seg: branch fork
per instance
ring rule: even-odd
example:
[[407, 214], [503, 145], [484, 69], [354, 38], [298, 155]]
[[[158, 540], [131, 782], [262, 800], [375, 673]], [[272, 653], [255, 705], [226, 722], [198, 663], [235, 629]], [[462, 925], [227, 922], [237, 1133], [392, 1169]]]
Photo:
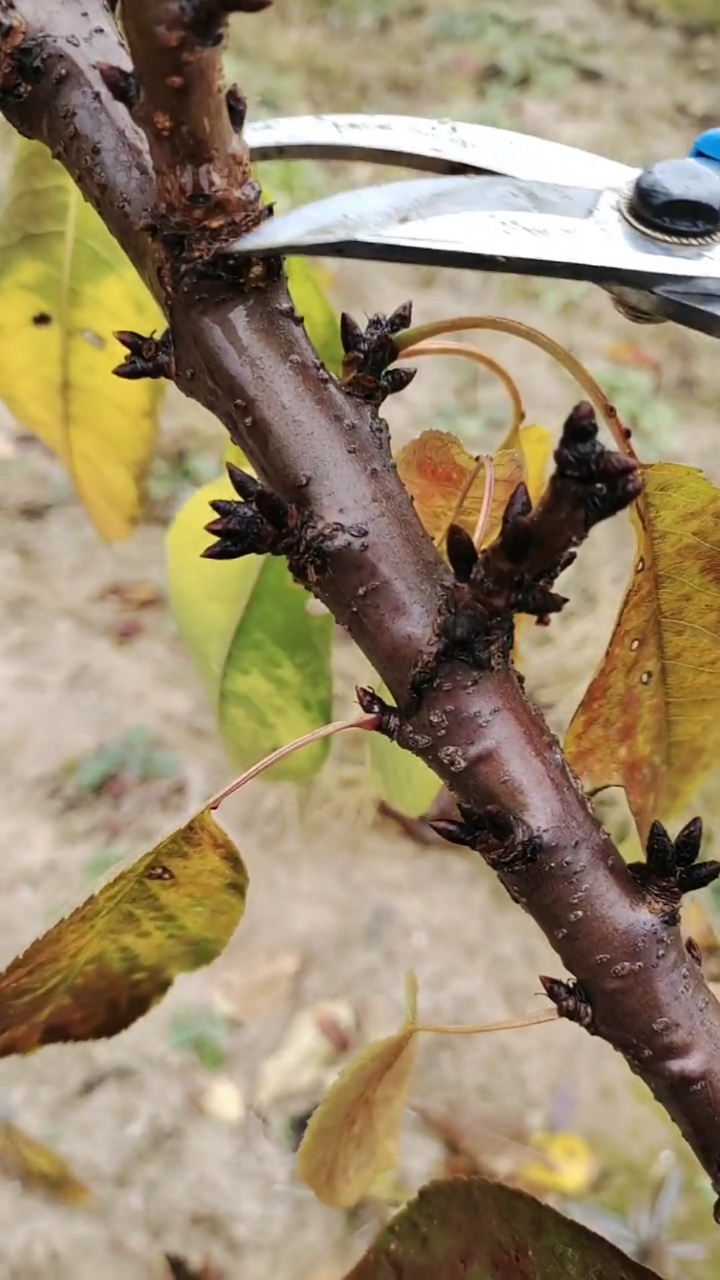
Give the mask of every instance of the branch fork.
[[618, 452], [608, 450], [600, 443], [594, 410], [588, 402], [580, 402], [566, 420], [555, 454], [555, 471], [537, 508], [533, 511], [527, 487], [521, 482], [508, 501], [498, 539], [484, 551], [477, 551], [470, 536], [458, 526], [450, 526], [446, 549], [457, 582], [492, 615], [527, 613], [543, 622], [564, 607], [568, 600], [551, 589], [559, 576], [575, 559], [576, 551], [596, 524], [622, 511], [640, 495], [641, 482], [637, 461]]

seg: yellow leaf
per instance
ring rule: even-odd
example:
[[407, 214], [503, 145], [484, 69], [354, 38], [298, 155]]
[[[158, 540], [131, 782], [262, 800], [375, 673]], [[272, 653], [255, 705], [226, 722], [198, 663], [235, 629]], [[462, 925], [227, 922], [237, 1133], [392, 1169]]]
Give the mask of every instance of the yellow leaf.
[[[178, 514], [166, 537], [170, 602], [176, 621], [197, 663], [217, 713], [219, 728], [228, 754], [236, 768], [243, 769], [261, 757], [331, 720], [332, 696], [330, 657], [334, 625], [331, 615], [311, 616], [308, 611], [309, 594], [292, 579], [284, 559], [250, 555], [231, 561], [218, 562], [201, 558], [201, 552], [212, 540], [204, 528], [212, 514], [209, 504], [212, 500], [238, 498], [226, 476], [204, 486], [193, 495]], [[315, 775], [327, 758], [329, 743], [322, 741], [275, 767], [272, 776], [275, 780], [307, 781]]]
[[321, 1201], [330, 1205], [348, 1207], [358, 1203], [381, 1175], [397, 1166], [401, 1121], [416, 1056], [416, 1037], [412, 1024], [407, 1024], [398, 1034], [368, 1045], [342, 1071], [311, 1118], [298, 1152], [298, 1170], [301, 1178]]
[[372, 1201], [387, 1208], [396, 1209], [402, 1207], [412, 1198], [413, 1192], [396, 1170], [390, 1170], [381, 1174], [373, 1181], [364, 1198], [368, 1202]]
[[53, 1199], [69, 1205], [80, 1206], [88, 1202], [92, 1193], [74, 1174], [62, 1158], [53, 1150], [7, 1120], [1, 1120], [0, 1125], [0, 1172], [7, 1178], [18, 1181], [25, 1187], [42, 1192]]
[[598, 1161], [589, 1145], [581, 1135], [570, 1132], [543, 1132], [536, 1133], [530, 1140], [530, 1145], [539, 1151], [542, 1157], [527, 1163], [518, 1171], [521, 1183], [530, 1189], [576, 1197], [583, 1197], [593, 1184], [598, 1174]]
[[118, 327], [148, 333], [161, 323], [160, 313], [137, 274], [92, 207], [84, 202], [73, 182], [42, 145], [20, 140], [9, 195], [0, 222], [0, 396], [23, 426], [40, 437], [69, 470], [78, 493], [98, 531], [109, 541], [125, 538], [133, 531], [142, 509], [144, 479], [154, 451], [162, 383], [148, 380], [129, 382], [112, 377], [112, 370], [123, 355], [112, 333]]
[[29, 1053], [44, 1044], [65, 1041], [84, 1041], [115, 1035], [145, 1013], [163, 996], [177, 975], [209, 964], [224, 950], [243, 915], [248, 878], [238, 851], [209, 811], [204, 810], [129, 867], [36, 941], [0, 975], [0, 1057], [15, 1053]]
[[[396, 459], [399, 476], [413, 498], [418, 516], [429, 535], [435, 540], [441, 535], [452, 518], [473, 537], [481, 511], [486, 480], [482, 467], [470, 485], [459, 512], [454, 515], [457, 504], [477, 467], [477, 461], [451, 433], [429, 430], [401, 450]], [[508, 500], [517, 486], [523, 479], [523, 464], [520, 455], [514, 451], [502, 450], [493, 456], [494, 487], [490, 518], [482, 545], [490, 544], [498, 535], [503, 513]]]
[[536, 505], [545, 490], [549, 465], [553, 452], [553, 440], [549, 431], [541, 425], [531, 425], [521, 428], [518, 434], [518, 447], [523, 459], [525, 480], [532, 503]]
[[553, 439], [546, 427], [536, 424], [525, 426], [513, 426], [500, 447], [500, 451], [510, 451], [520, 454], [523, 464], [523, 474], [532, 503], [536, 504], [542, 495], [546, 486], [548, 468], [553, 452]]
[[667, 822], [691, 797], [706, 774], [716, 765], [720, 751], [720, 492], [697, 469], [664, 463], [642, 467], [644, 492], [632, 514], [637, 536], [637, 553], [631, 579], [606, 655], [571, 723], [564, 749], [588, 790], [617, 784], [624, 788], [642, 839], [654, 818]]

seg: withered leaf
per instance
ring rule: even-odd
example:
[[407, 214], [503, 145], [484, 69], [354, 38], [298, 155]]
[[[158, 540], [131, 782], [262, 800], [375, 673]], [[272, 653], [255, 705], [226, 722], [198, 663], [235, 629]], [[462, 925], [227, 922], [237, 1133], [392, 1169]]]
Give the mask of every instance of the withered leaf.
[[338, 1060], [348, 1052], [352, 1045], [357, 1026], [357, 1016], [352, 1004], [343, 1000], [318, 1002], [298, 1011], [293, 1018], [276, 1050], [264, 1062], [260, 1070], [253, 1105], [262, 1112], [279, 1099], [297, 1094], [324, 1084], [334, 1070]]
[[47, 1043], [90, 1040], [115, 1035], [139, 1018], [162, 997], [178, 974], [210, 964], [224, 949], [243, 915], [248, 881], [247, 872], [235, 846], [208, 810], [204, 810], [129, 867], [38, 939], [0, 975], [0, 1057], [15, 1053], [28, 1053]]
[[[435, 540], [443, 533], [456, 510], [458, 501], [477, 467], [477, 461], [452, 434], [430, 429], [399, 452], [396, 461], [401, 479], [413, 497], [418, 515], [429, 535]], [[548, 466], [552, 452], [552, 438], [546, 428], [538, 425], [512, 429], [501, 448], [493, 457], [493, 496], [489, 520], [482, 544], [487, 545], [497, 537], [506, 504], [517, 484], [525, 480], [533, 503], [537, 502], [544, 491]], [[424, 762], [381, 735], [373, 734], [367, 744], [371, 765], [381, 798], [394, 809], [415, 819], [427, 812], [441, 787], [439, 780]], [[454, 520], [473, 536], [480, 516], [487, 477], [481, 466]], [[377, 676], [376, 685], [382, 696], [391, 697]], [[517, 618], [516, 631], [522, 621]]]
[[[429, 429], [399, 452], [396, 462], [400, 478], [413, 498], [417, 514], [428, 534], [434, 539], [441, 536], [452, 519], [473, 537], [481, 511], [486, 482], [485, 470], [481, 467], [469, 487], [460, 510], [456, 512], [457, 504], [477, 467], [477, 461], [451, 433]], [[524, 477], [522, 457], [514, 450], [501, 450], [493, 456], [494, 490], [489, 522], [483, 542], [487, 545], [497, 537], [504, 509], [511, 494]]]
[[571, 723], [565, 745], [570, 762], [589, 790], [617, 784], [624, 787], [642, 839], [654, 818], [667, 822], [689, 800], [720, 755], [720, 492], [698, 469], [662, 462], [642, 469], [644, 492], [633, 513], [637, 539], [637, 553], [630, 583], [606, 654]]
[[41, 1192], [53, 1199], [65, 1204], [79, 1206], [86, 1204], [91, 1199], [91, 1191], [75, 1175], [63, 1159], [53, 1150], [8, 1120], [1, 1120], [0, 1125], [0, 1173], [7, 1178], [19, 1181], [24, 1187]]
[[523, 1192], [479, 1176], [434, 1182], [421, 1190], [417, 1198], [396, 1215], [345, 1280], [577, 1280], [659, 1280], [656, 1274], [630, 1259], [610, 1243]]
[[358, 1203], [380, 1175], [397, 1166], [401, 1122], [407, 1094], [416, 1059], [416, 1033], [409, 1022], [395, 1035], [368, 1045], [343, 1069], [310, 1119], [298, 1152], [298, 1173], [321, 1201], [330, 1205], [348, 1207]]

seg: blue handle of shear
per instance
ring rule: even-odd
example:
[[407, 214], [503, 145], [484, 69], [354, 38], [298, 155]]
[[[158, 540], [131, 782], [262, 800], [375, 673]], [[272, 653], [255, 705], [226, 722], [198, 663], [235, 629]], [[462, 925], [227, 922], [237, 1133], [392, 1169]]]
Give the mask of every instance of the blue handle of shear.
[[720, 173], [720, 128], [713, 128], [702, 133], [695, 141], [689, 154], [690, 158], [696, 159]]

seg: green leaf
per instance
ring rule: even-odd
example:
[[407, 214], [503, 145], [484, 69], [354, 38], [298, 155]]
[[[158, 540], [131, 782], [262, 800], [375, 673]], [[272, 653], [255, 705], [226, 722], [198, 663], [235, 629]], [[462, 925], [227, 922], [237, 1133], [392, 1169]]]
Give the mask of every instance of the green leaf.
[[40, 437], [69, 470], [76, 489], [99, 533], [110, 542], [130, 535], [142, 512], [144, 480], [154, 453], [162, 383], [147, 380], [128, 382], [112, 377], [112, 370], [122, 356], [112, 330], [120, 327], [148, 333], [162, 322], [159, 310], [133, 268], [92, 207], [84, 202], [73, 182], [44, 146], [20, 139], [9, 193], [0, 222], [0, 396], [23, 426]]
[[347, 1275], [346, 1280], [561, 1280], [658, 1280], [657, 1274], [630, 1259], [602, 1238], [525, 1193], [479, 1176], [435, 1182], [422, 1189], [417, 1197], [393, 1219], [359, 1263]]
[[[334, 624], [329, 615], [311, 617], [308, 611], [311, 596], [293, 581], [283, 559], [249, 556], [233, 561], [219, 562], [201, 559], [201, 552], [211, 540], [203, 528], [212, 514], [208, 505], [212, 499], [236, 497], [226, 477], [198, 490], [180, 512], [169, 531], [167, 541], [170, 601], [178, 626], [193, 653], [214, 704], [224, 744], [233, 763], [240, 770], [289, 741], [323, 725], [331, 718], [332, 695], [330, 657]], [[316, 774], [327, 757], [328, 742], [320, 742], [278, 765], [269, 777], [305, 782]]]
[[[371, 770], [382, 799], [394, 809], [412, 818], [417, 818], [427, 813], [433, 801], [441, 789], [442, 784], [436, 774], [420, 759], [378, 733], [368, 734], [368, 747]], [[387, 701], [392, 702], [392, 698], [383, 682], [378, 679], [375, 684], [379, 694]]]

